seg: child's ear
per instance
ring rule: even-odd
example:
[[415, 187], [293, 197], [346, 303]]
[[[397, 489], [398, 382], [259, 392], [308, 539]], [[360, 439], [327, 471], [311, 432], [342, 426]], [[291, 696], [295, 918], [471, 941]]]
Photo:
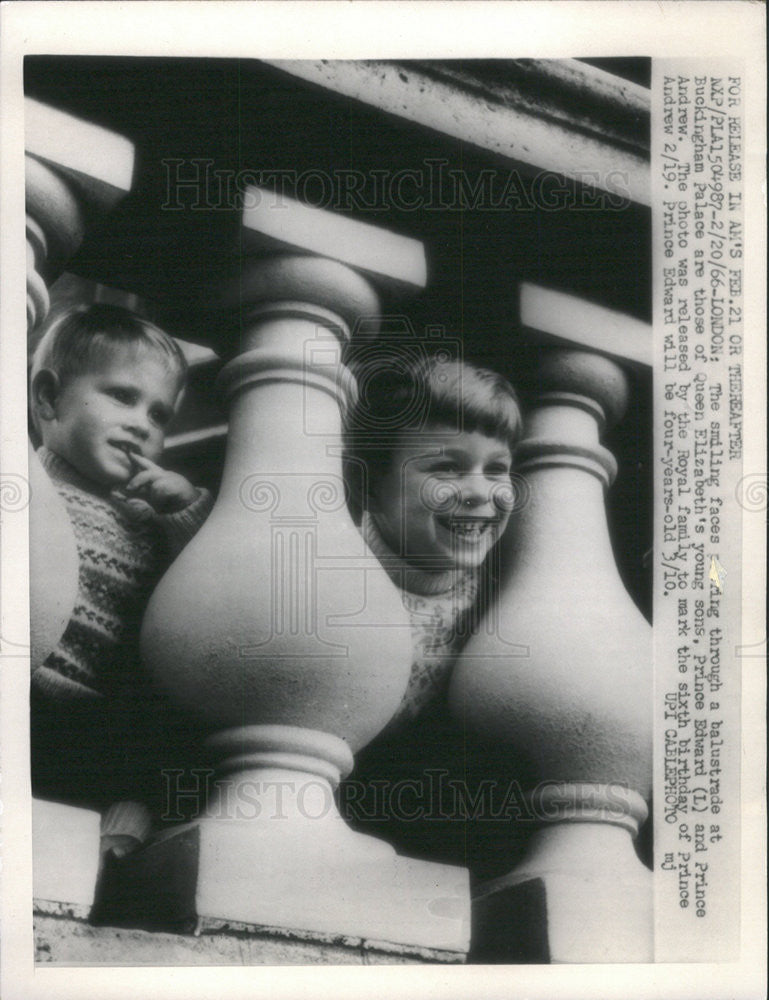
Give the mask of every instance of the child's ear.
[[56, 415], [56, 405], [61, 389], [60, 380], [56, 373], [48, 369], [42, 369], [35, 374], [32, 381], [31, 392], [33, 408], [38, 417], [43, 420], [53, 420]]

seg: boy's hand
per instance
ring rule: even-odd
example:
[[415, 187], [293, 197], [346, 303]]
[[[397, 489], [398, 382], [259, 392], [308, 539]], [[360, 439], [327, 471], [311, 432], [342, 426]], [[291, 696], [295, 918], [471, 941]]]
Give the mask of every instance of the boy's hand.
[[136, 474], [120, 489], [112, 492], [126, 500], [137, 498], [145, 501], [159, 514], [175, 513], [185, 508], [197, 499], [199, 493], [186, 478], [181, 475], [162, 468], [147, 458], [132, 452], [130, 456]]

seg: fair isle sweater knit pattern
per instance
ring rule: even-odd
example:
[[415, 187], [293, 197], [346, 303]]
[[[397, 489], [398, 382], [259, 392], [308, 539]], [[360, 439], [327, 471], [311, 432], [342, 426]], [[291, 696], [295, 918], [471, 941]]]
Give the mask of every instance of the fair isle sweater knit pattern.
[[479, 593], [479, 572], [472, 571], [425, 572], [408, 565], [391, 551], [382, 537], [371, 514], [364, 512], [361, 524], [361, 531], [368, 545], [399, 589], [402, 601], [410, 619], [413, 654], [412, 666], [407, 687], [400, 705], [383, 734], [389, 736], [404, 724], [417, 718], [428, 705], [445, 698], [456, 658], [468, 636]]
[[42, 448], [37, 452], [65, 505], [75, 535], [79, 564], [78, 597], [68, 625], [56, 648], [32, 676], [36, 688], [56, 699], [113, 697], [128, 689], [136, 679], [139, 661], [138, 640], [141, 619], [151, 592], [174, 555], [202, 524], [211, 507], [210, 494], [202, 489], [193, 504], [176, 514], [158, 516], [143, 502], [120, 502], [94, 492], [94, 486], [58, 455]]

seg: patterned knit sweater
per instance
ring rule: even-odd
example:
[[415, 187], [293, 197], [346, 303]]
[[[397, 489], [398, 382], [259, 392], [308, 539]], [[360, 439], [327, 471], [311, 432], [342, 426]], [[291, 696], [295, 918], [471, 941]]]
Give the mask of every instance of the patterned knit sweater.
[[55, 650], [33, 674], [32, 685], [50, 698], [64, 700], [118, 696], [134, 683], [139, 665], [138, 640], [142, 616], [153, 589], [172, 559], [204, 522], [212, 505], [210, 493], [202, 489], [194, 503], [176, 514], [158, 516], [142, 501], [119, 502], [94, 491], [94, 485], [59, 456], [43, 447], [37, 453], [65, 504], [74, 531], [79, 560], [79, 582], [77, 600], [69, 623]]
[[367, 543], [400, 590], [403, 603], [410, 617], [413, 649], [413, 661], [407, 688], [399, 708], [380, 737], [387, 738], [419, 716], [425, 708], [445, 698], [455, 660], [467, 638], [474, 618], [479, 594], [479, 572], [451, 570], [438, 573], [419, 570], [406, 563], [391, 551], [382, 537], [371, 514], [364, 512], [361, 524], [361, 531]]
[[140, 499], [121, 502], [94, 491], [94, 485], [60, 457], [43, 447], [37, 452], [65, 505], [74, 531], [79, 561], [78, 593], [71, 618], [56, 648], [32, 674], [32, 711], [33, 783], [47, 797], [83, 800], [102, 809], [101, 836], [141, 842], [150, 834], [152, 824], [148, 807], [140, 800], [146, 791], [145, 774], [156, 772], [146, 726], [154, 726], [146, 717], [148, 681], [140, 667], [139, 636], [142, 617], [151, 593], [170, 562], [203, 523], [213, 503], [209, 492], [201, 489], [196, 500], [180, 512], [159, 516]]

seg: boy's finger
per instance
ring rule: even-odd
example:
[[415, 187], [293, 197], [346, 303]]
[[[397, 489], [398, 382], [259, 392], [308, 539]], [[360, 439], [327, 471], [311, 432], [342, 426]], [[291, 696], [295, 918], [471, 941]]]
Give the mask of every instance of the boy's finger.
[[156, 470], [162, 468], [146, 457], [136, 452], [130, 451], [129, 456], [134, 463], [141, 468], [147, 470]]
[[135, 491], [154, 481], [157, 477], [157, 467], [150, 470], [146, 470], [138, 473], [126, 483], [123, 489], [129, 491]]

